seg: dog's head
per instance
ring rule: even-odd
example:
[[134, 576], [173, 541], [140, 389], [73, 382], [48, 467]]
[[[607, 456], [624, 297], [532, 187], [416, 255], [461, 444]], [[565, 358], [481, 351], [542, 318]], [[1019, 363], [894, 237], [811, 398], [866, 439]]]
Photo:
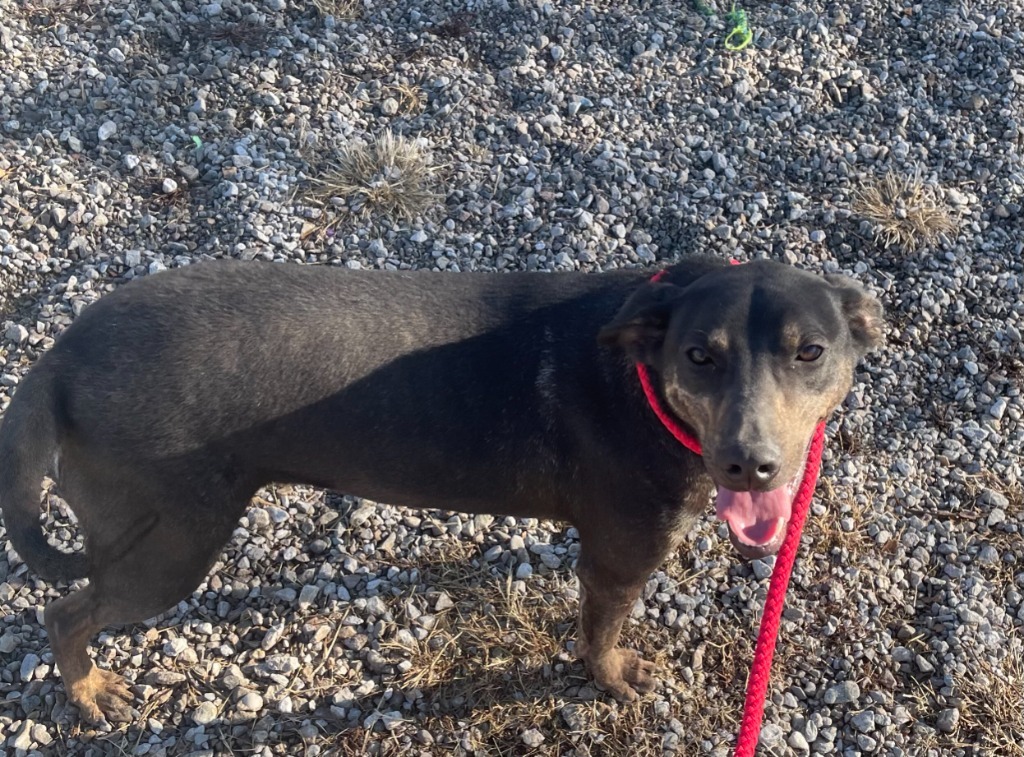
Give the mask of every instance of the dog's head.
[[742, 555], [753, 558], [775, 553], [780, 548], [815, 427], [833, 411], [850, 391], [856, 361], [882, 341], [882, 312], [880, 304], [854, 281], [842, 276], [819, 276], [771, 261], [756, 261], [744, 265], [716, 267], [683, 286], [666, 283], [647, 283], [634, 293], [600, 335], [600, 343], [624, 349], [632, 359], [650, 366], [665, 403], [702, 445], [704, 463], [717, 488], [716, 512], [729, 525], [733, 542]]

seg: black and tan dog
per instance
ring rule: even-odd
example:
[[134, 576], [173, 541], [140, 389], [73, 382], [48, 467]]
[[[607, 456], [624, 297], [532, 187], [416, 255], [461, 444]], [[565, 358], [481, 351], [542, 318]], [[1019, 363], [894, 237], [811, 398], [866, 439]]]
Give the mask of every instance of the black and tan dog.
[[[307, 483], [400, 505], [558, 519], [576, 524], [581, 541], [577, 570], [582, 589], [577, 649], [598, 683], [623, 700], [654, 687], [651, 665], [618, 645], [621, 625], [652, 570], [660, 565], [718, 485], [717, 509], [744, 555], [767, 554], [778, 548], [813, 430], [848, 393], [856, 361], [881, 338], [879, 303], [848, 278], [817, 276], [765, 260], [733, 267], [707, 258], [691, 258], [669, 269], [659, 284], [641, 270], [600, 274], [450, 274], [363, 272], [277, 264], [204, 263], [127, 285], [86, 310], [20, 384], [0, 431], [0, 496], [8, 537], [25, 561], [46, 579], [90, 578], [86, 587], [49, 605], [45, 617], [53, 652], [71, 699], [89, 721], [127, 718], [131, 696], [122, 678], [93, 666], [86, 649], [91, 637], [105, 626], [142, 621], [172, 607], [200, 584], [257, 489], [271, 482]], [[80, 520], [86, 551], [69, 555], [48, 544], [39, 523], [40, 481], [49, 474]], [[704, 444], [703, 460], [679, 446], [657, 419], [639, 387], [635, 360], [649, 365], [663, 403]]]

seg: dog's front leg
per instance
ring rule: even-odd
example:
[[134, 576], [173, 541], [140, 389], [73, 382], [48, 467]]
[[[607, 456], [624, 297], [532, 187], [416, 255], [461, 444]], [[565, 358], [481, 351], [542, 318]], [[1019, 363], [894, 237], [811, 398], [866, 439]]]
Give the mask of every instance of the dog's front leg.
[[669, 539], [644, 539], [642, 544], [621, 537], [612, 543], [600, 536], [589, 542], [583, 536], [577, 570], [580, 583], [581, 599], [576, 653], [587, 665], [597, 683], [621, 701], [634, 701], [639, 694], [651, 692], [655, 685], [654, 664], [644, 660], [637, 652], [618, 647], [622, 625], [640, 594], [651, 572], [663, 562], [671, 547]]

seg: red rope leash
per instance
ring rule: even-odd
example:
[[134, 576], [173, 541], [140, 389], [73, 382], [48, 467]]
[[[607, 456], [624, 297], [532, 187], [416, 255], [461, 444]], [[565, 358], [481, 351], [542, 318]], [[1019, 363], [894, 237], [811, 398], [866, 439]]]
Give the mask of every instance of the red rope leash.
[[823, 448], [825, 424], [821, 422], [817, 427], [810, 446], [803, 479], [794, 500], [786, 535], [776, 559], [764, 607], [750, 675], [748, 679], [744, 713], [733, 757], [753, 757], [759, 739], [771, 667], [786, 594], [802, 531], [813, 496], [818, 476]]
[[[795, 496], [785, 538], [778, 552], [763, 610], [751, 671], [748, 678], [744, 712], [733, 757], [753, 757], [759, 739], [769, 679], [785, 598], [801, 536], [817, 482], [824, 443], [825, 422], [820, 422], [817, 427], [810, 446], [802, 480]], [[662, 405], [654, 388], [648, 367], [636, 362], [637, 374], [644, 393], [652, 410], [665, 427], [682, 445], [695, 454], [701, 455], [702, 449], [699, 441], [682, 427], [679, 423]], [[659, 281], [667, 272], [663, 270], [652, 276], [651, 282]]]

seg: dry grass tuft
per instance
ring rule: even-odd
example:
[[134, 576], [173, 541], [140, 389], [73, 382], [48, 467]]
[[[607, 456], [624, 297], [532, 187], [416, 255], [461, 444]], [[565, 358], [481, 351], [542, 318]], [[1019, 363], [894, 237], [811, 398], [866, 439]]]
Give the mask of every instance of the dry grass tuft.
[[[984, 470], [976, 475], [964, 475], [960, 481], [968, 500], [975, 502], [974, 507], [961, 512], [959, 517], [976, 521], [976, 544], [993, 546], [1001, 557], [995, 561], [979, 564], [980, 572], [998, 587], [1012, 588], [1016, 574], [1020, 571], [1019, 563], [1024, 559], [1024, 542], [1018, 529], [1013, 526], [1024, 514], [1024, 486], [1017, 480], [1004, 481], [990, 471]], [[1006, 498], [1005, 515], [1008, 523], [992, 526], [988, 525], [987, 520], [993, 507], [983, 500], [985, 490], [989, 490]]]
[[273, 32], [273, 30], [265, 25], [245, 20], [233, 23], [208, 31], [209, 39], [228, 43], [237, 46], [257, 47], [266, 43]]
[[422, 113], [426, 106], [426, 95], [422, 88], [416, 85], [408, 84], [404, 83], [387, 87], [387, 89], [395, 98], [398, 102], [399, 107], [398, 112], [404, 115], [410, 116], [414, 116]]
[[361, 14], [363, 9], [360, 0], [312, 0], [312, 3], [321, 16], [332, 16], [336, 19], [345, 21], [357, 19]]
[[1024, 643], [1018, 635], [1010, 638], [1005, 656], [996, 664], [987, 659], [979, 659], [975, 670], [958, 682], [961, 696], [960, 718], [956, 737], [961, 746], [980, 748], [982, 753], [1011, 757], [1024, 757]]
[[27, 0], [16, 7], [16, 12], [38, 29], [52, 29], [62, 22], [66, 21], [70, 15], [79, 12], [91, 15], [95, 13], [91, 0]]
[[[694, 685], [681, 687], [679, 711], [676, 715], [686, 726], [688, 731], [703, 738], [720, 732], [733, 733], [741, 721], [747, 678], [753, 658], [754, 646], [753, 637], [741, 631], [736, 625], [717, 619], [706, 626], [702, 641], [696, 644], [690, 662], [694, 675]], [[787, 670], [788, 646], [780, 643], [777, 653], [779, 658], [774, 664], [770, 676], [772, 687], [778, 683], [780, 671]]]
[[434, 186], [439, 167], [432, 164], [430, 157], [418, 142], [388, 131], [369, 143], [354, 143], [338, 156], [335, 162], [323, 176], [313, 180], [312, 198], [321, 203], [328, 203], [334, 198], [343, 198], [354, 213], [379, 214], [394, 220], [410, 220], [424, 213], [439, 200], [439, 194], [435, 191]]
[[443, 39], [456, 39], [467, 36], [473, 33], [477, 18], [476, 14], [469, 12], [461, 12], [453, 15], [440, 24], [429, 28], [429, 32]]
[[[852, 562], [859, 562], [859, 558], [863, 556], [865, 549], [870, 549], [873, 545], [866, 532], [866, 515], [863, 508], [848, 492], [838, 491], [832, 479], [828, 477], [821, 477], [819, 481], [816, 495], [822, 505], [826, 507], [824, 514], [818, 516], [811, 511], [806, 526], [806, 532], [814, 541], [815, 549], [825, 555], [831, 555], [836, 549]], [[849, 531], [844, 530], [841, 525], [842, 518], [851, 518], [855, 527]]]
[[430, 634], [411, 651], [394, 643], [383, 647], [411, 661], [412, 665], [397, 683], [404, 690], [422, 690], [430, 710], [438, 715], [434, 732], [456, 732], [456, 723], [465, 723], [474, 732], [475, 748], [487, 747], [501, 754], [521, 746], [520, 733], [530, 727], [544, 727], [557, 713], [555, 695], [574, 683], [577, 687], [587, 681], [583, 666], [565, 651], [576, 609], [561, 577], [531, 579], [532, 590], [524, 593], [511, 576], [495, 576], [476, 567], [458, 545], [454, 545], [425, 571], [424, 582], [433, 591], [446, 593], [455, 605], [439, 614]]
[[874, 224], [876, 239], [882, 242], [886, 248], [896, 246], [910, 252], [921, 246], [931, 245], [956, 232], [957, 222], [938, 196], [935, 188], [923, 182], [919, 172], [909, 176], [901, 176], [889, 171], [881, 181], [872, 181], [858, 191], [853, 200], [853, 211]]

